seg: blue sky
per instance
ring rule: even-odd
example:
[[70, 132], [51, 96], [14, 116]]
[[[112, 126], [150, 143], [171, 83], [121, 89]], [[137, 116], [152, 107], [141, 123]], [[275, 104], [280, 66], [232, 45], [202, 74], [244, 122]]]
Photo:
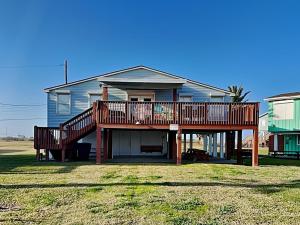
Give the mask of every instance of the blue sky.
[[[46, 119], [39, 119], [27, 121], [2, 121], [6, 119], [46, 118], [46, 95], [42, 90], [46, 87], [63, 83], [63, 67], [57, 65], [62, 64], [65, 58], [69, 60], [69, 80], [73, 81], [79, 79], [141, 64], [223, 88], [233, 84], [242, 85], [251, 92], [249, 99], [262, 102], [261, 112], [266, 111], [266, 103], [262, 100], [268, 96], [284, 92], [300, 91], [300, 5], [299, 1], [239, 1], [222, 0], [192, 1], [129, 1], [70, 1], [45, 1], [41, 0], [29, 1], [10, 0], [8, 1], [0, 0], [0, 103], [42, 105], [29, 107], [0, 106], [0, 135], [12, 135], [23, 134], [28, 136], [32, 135], [33, 124], [46, 125]], [[41, 67], [26, 67], [31, 65]]]

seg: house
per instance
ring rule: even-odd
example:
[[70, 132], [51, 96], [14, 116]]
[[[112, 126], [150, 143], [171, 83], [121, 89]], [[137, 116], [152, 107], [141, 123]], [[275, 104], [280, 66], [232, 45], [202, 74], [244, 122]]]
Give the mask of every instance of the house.
[[[129, 157], [144, 156], [154, 156], [167, 158], [181, 164], [181, 151], [187, 151], [187, 135], [192, 138], [195, 133], [203, 136], [204, 144], [203, 150], [208, 152], [213, 157], [230, 159], [231, 152], [234, 147], [233, 132], [238, 132], [238, 150], [241, 151], [241, 134], [243, 129], [253, 129], [254, 138], [257, 143], [258, 129], [258, 113], [259, 107], [258, 103], [231, 103], [232, 93], [226, 90], [144, 66], [137, 66], [52, 87], [46, 88], [47, 98], [47, 109], [48, 127], [35, 127], [34, 143], [38, 156], [41, 149], [46, 149], [46, 158], [49, 158], [49, 150], [61, 155], [61, 161], [65, 160], [67, 151], [78, 141], [91, 143], [96, 155], [96, 162], [101, 163], [109, 159], [125, 156]], [[255, 144], [253, 154], [253, 165], [257, 165], [257, 145]], [[189, 148], [193, 148], [191, 140]], [[217, 150], [217, 143], [221, 144]]]
[[265, 99], [268, 103], [268, 130], [272, 135], [270, 136], [269, 151], [272, 152], [283, 152], [293, 154], [297, 154], [297, 152], [300, 152], [300, 92], [294, 92], [292, 93], [286, 93], [273, 96], [269, 97]]
[[268, 131], [268, 112], [266, 112], [259, 116], [259, 146], [263, 147], [267, 147], [269, 143], [269, 135], [270, 133]]

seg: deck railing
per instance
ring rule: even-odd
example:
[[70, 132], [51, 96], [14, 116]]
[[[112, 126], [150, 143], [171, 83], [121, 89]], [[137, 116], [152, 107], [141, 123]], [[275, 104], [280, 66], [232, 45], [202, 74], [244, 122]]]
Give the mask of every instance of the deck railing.
[[69, 120], [65, 122], [60, 125], [61, 136], [61, 140], [64, 144], [68, 144], [82, 136], [84, 133], [88, 132], [91, 128], [95, 126], [96, 120], [96, 116], [95, 118], [96, 112], [95, 113], [96, 105], [95, 103], [92, 108], [90, 108], [81, 113]]
[[34, 129], [34, 148], [37, 149], [60, 149], [60, 141], [61, 133], [59, 128], [57, 127], [39, 127], [35, 126]]
[[157, 125], [179, 124], [186, 125], [244, 125], [253, 126], [258, 124], [259, 103], [239, 103], [193, 102], [132, 102], [110, 101], [98, 101], [98, 112], [97, 119], [98, 123], [107, 124], [134, 124]]

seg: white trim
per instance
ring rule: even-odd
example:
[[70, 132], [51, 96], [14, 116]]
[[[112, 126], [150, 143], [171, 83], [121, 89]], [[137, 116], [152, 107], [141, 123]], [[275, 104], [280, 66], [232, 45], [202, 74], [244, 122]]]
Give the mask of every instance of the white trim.
[[58, 94], [70, 94], [71, 93], [70, 90], [55, 90], [55, 93]]
[[91, 106], [91, 102], [92, 104], [91, 100], [91, 96], [93, 95], [96, 96], [94, 95], [99, 95], [99, 100], [101, 100], [102, 93], [96, 92], [98, 93], [93, 92], [95, 93], [88, 93], [89, 97], [88, 98], [88, 108], [92, 107]]
[[125, 93], [127, 93], [127, 100], [128, 102], [130, 98], [134, 97], [138, 98], [138, 101], [140, 101], [140, 98], [143, 97], [150, 97], [151, 99], [151, 101], [155, 101], [155, 93], [154, 91], [150, 91], [140, 90], [142, 91], [134, 90], [129, 90]]
[[182, 97], [190, 96], [194, 96], [194, 94], [192, 93], [179, 93], [179, 97], [184, 96]]
[[268, 112], [266, 112], [264, 113], [260, 115], [259, 114], [259, 118], [261, 118], [265, 116], [266, 115], [268, 115]]
[[152, 83], [157, 84], [155, 83], [172, 84], [182, 84], [186, 83], [186, 80], [182, 79], [167, 80], [155, 79], [151, 78], [151, 80], [147, 79], [133, 78], [114, 78], [100, 77], [96, 80], [103, 82], [114, 83]]
[[[71, 94], [70, 92], [68, 93], [64, 92], [66, 93], [60, 92], [61, 93], [57, 92], [56, 95], [56, 114], [59, 115], [71, 115], [72, 107], [71, 100], [72, 96], [71, 98]], [[69, 112], [67, 113], [59, 113], [58, 110], [58, 103], [59, 105], [58, 100], [58, 96], [60, 95], [69, 95]]]
[[294, 100], [283, 100], [281, 101], [277, 101], [272, 104], [281, 104], [290, 103], [294, 103]]
[[166, 76], [179, 79], [183, 79], [187, 81], [188, 82], [214, 90], [215, 90], [231, 95], [229, 96], [234, 96], [234, 94], [229, 91], [224, 90], [219, 88], [204, 84], [196, 81], [190, 80], [180, 76], [176, 76], [168, 73], [157, 70], [144, 66], [136, 66], [138, 67], [134, 67], [121, 70], [101, 75], [95, 76], [77, 81], [68, 83], [69, 84], [64, 84], [48, 88], [44, 89], [44, 90], [46, 93], [59, 88], [70, 86], [85, 82], [97, 79], [101, 77], [106, 77], [122, 73], [140, 69], [144, 69], [150, 71]]
[[284, 100], [288, 100], [299, 99], [300, 97], [300, 95], [294, 95], [296, 96], [291, 96], [277, 97], [266, 98], [263, 100], [268, 101], [275, 101]]

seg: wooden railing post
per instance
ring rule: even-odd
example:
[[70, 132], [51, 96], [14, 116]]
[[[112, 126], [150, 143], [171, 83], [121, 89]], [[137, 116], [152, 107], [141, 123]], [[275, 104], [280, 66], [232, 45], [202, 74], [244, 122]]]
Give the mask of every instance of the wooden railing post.
[[182, 104], [181, 102], [177, 102], [176, 105], [177, 103], [177, 108], [178, 114], [177, 123], [180, 124], [181, 124], [181, 118]]

